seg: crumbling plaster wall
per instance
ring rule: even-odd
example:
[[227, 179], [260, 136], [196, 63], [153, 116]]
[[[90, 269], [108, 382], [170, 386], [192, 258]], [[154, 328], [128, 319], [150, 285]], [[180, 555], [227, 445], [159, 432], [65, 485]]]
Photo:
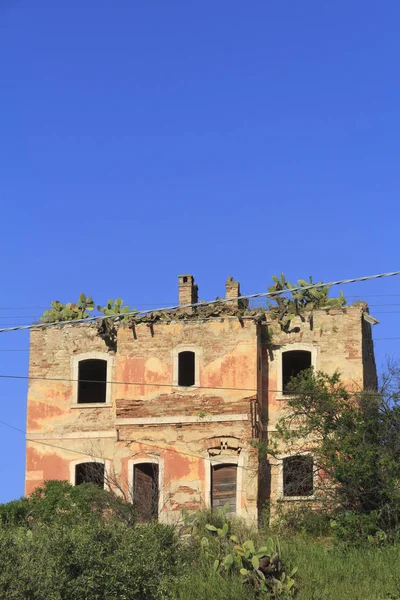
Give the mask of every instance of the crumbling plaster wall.
[[[282, 392], [281, 363], [283, 350], [298, 349], [310, 350], [313, 354], [315, 370], [333, 374], [337, 369], [348, 389], [355, 391], [362, 390], [366, 381], [376, 383], [376, 371], [373, 356], [373, 345], [370, 325], [364, 323], [363, 314], [367, 308], [364, 302], [346, 307], [327, 310], [323, 309], [314, 311], [311, 323], [303, 322], [298, 317], [292, 321], [290, 334], [283, 332], [276, 321], [268, 326], [270, 341], [269, 345], [263, 348], [263, 380], [264, 396], [267, 395], [268, 417], [266, 431], [266, 435], [270, 437], [275, 433], [277, 421], [284, 415], [285, 398]], [[272, 502], [282, 498], [282, 459], [288, 450], [281, 443], [280, 450], [280, 459], [270, 459], [270, 498]], [[300, 445], [303, 452], [313, 449], [305, 443]]]
[[[44, 480], [54, 478], [71, 479], [71, 466], [81, 457], [97, 457], [108, 461], [112, 475], [129, 495], [129, 478], [133, 460], [159, 457], [163, 462], [163, 518], [172, 511], [178, 513], [184, 507], [198, 507], [208, 503], [209, 492], [205, 470], [210, 453], [210, 444], [229, 444], [222, 450], [228, 462], [241, 454], [241, 483], [239, 510], [245, 516], [256, 518], [257, 504], [257, 468], [250, 443], [252, 433], [249, 404], [257, 398], [257, 327], [252, 320], [241, 321], [233, 317], [199, 322], [156, 323], [152, 328], [143, 322], [133, 330], [121, 327], [118, 333], [117, 353], [110, 351], [92, 324], [68, 325], [32, 331], [27, 427], [28, 434], [26, 492], [30, 492]], [[111, 406], [84, 406], [76, 404], [72, 379], [74, 357], [93, 352], [113, 357], [112, 378]], [[181, 348], [193, 348], [200, 366], [198, 385], [192, 388], [172, 387], [177, 353]]]

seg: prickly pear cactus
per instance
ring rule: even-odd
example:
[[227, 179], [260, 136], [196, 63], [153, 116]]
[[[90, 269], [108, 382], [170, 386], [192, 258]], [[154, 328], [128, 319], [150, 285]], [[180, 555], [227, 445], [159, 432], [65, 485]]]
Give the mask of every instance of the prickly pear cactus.
[[90, 312], [94, 310], [94, 302], [91, 296], [87, 297], [82, 292], [77, 303], [70, 303], [63, 304], [58, 301], [51, 302], [51, 309], [45, 311], [40, 319], [43, 322], [59, 322], [80, 319], [84, 319], [90, 316]]
[[50, 302], [51, 308], [45, 311], [44, 312], [40, 319], [43, 322], [58, 322], [64, 320], [63, 311], [65, 307], [59, 300]]
[[283, 272], [280, 277], [274, 276], [272, 278], [275, 283], [268, 288], [268, 292], [284, 291], [291, 295], [280, 295], [273, 298], [274, 304], [267, 302], [271, 317], [278, 320], [282, 330], [288, 332], [290, 328], [290, 323], [296, 316], [300, 316], [304, 320], [310, 320], [314, 309], [326, 307], [338, 307], [346, 305], [346, 300], [341, 290], [338, 298], [328, 298], [330, 286], [324, 286], [322, 282], [318, 283], [318, 287], [307, 289], [294, 290], [294, 287], [306, 287], [310, 285], [315, 285], [311, 276], [308, 281], [299, 278], [297, 286], [293, 286], [285, 277]]
[[106, 305], [102, 307], [100, 306], [97, 307], [98, 311], [102, 313], [106, 316], [111, 315], [123, 315], [127, 313], [137, 312], [131, 309], [128, 305], [123, 306], [123, 301], [120, 297], [115, 300], [109, 299]]

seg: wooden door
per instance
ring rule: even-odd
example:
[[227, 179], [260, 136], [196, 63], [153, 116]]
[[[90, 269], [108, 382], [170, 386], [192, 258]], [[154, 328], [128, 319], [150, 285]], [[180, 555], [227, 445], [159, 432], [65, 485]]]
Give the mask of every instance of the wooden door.
[[134, 466], [134, 486], [133, 501], [140, 521], [150, 521], [158, 517], [158, 501], [159, 497], [158, 484], [158, 465], [151, 463], [142, 463]]
[[227, 501], [229, 503], [228, 514], [235, 515], [236, 513], [236, 501], [237, 479], [237, 465], [233, 464], [224, 464], [222, 465], [215, 465], [212, 467], [211, 498], [211, 504], [212, 508], [217, 510], [223, 508]]

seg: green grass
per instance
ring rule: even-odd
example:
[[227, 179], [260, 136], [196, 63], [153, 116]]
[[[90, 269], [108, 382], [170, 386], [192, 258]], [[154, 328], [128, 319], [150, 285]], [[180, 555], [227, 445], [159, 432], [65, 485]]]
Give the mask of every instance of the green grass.
[[281, 546], [283, 556], [286, 562], [298, 568], [297, 580], [299, 587], [297, 598], [303, 600], [385, 600], [389, 598], [400, 599], [400, 546], [386, 546], [381, 548], [373, 546], [354, 547], [346, 548], [339, 546], [330, 546], [320, 541], [296, 540], [298, 541], [282, 541]]
[[210, 570], [200, 568], [197, 570], [191, 570], [179, 578], [174, 589], [172, 591], [172, 596], [174, 600], [255, 600], [255, 596], [249, 587], [244, 586], [239, 576], [232, 576], [228, 578], [224, 578]]
[[[375, 546], [353, 547], [335, 546], [324, 540], [317, 541], [301, 539], [291, 541], [285, 540], [281, 542], [282, 557], [288, 567], [299, 567], [296, 576], [297, 588], [296, 600], [400, 600], [400, 546], [385, 546], [380, 548]], [[253, 600], [255, 597], [250, 589], [242, 584], [239, 577], [223, 578], [211, 571], [207, 571], [199, 565], [199, 569], [188, 571], [179, 581], [173, 592], [173, 600]]]
[[[252, 538], [257, 546], [262, 546], [269, 536], [280, 540], [281, 556], [284, 562], [286, 573], [295, 567], [299, 568], [295, 576], [297, 592], [295, 600], [400, 600], [400, 545], [387, 545], [380, 547], [366, 541], [363, 545], [357, 546], [335, 541], [332, 537], [313, 537], [286, 529], [279, 532], [266, 529], [257, 530], [250, 527], [238, 518], [230, 521], [230, 530], [242, 541]], [[173, 600], [254, 600], [254, 592], [248, 587], [243, 585], [239, 577], [222, 577], [210, 571], [210, 564], [200, 558], [193, 570], [193, 562], [188, 561], [188, 569], [174, 591]], [[206, 522], [211, 522], [217, 526], [222, 527], [221, 515], [204, 512], [197, 515], [199, 529], [203, 530]]]

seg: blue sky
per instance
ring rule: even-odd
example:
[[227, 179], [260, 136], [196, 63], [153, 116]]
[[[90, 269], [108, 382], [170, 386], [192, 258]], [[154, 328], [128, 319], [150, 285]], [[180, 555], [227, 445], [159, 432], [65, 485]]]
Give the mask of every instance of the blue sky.
[[[73, 300], [83, 291], [93, 295], [97, 304], [119, 295], [134, 307], [175, 303], [178, 272], [194, 273], [203, 300], [223, 295], [227, 275], [240, 279], [244, 294], [266, 290], [272, 275], [284, 271], [290, 280], [309, 276], [326, 281], [398, 269], [400, 82], [398, 73], [400, 4], [394, 1], [291, 1], [186, 0], [108, 1], [0, 0], [0, 128], [1, 270], [0, 325], [31, 322], [52, 299]], [[378, 366], [388, 354], [397, 356], [400, 334], [400, 277], [344, 287], [347, 296], [364, 297], [382, 323], [374, 328]], [[0, 502], [23, 494], [25, 436], [0, 424]], [[0, 334], [0, 375], [27, 375], [29, 336], [25, 333]], [[0, 379], [1, 419], [19, 428], [25, 429], [26, 381]]]

